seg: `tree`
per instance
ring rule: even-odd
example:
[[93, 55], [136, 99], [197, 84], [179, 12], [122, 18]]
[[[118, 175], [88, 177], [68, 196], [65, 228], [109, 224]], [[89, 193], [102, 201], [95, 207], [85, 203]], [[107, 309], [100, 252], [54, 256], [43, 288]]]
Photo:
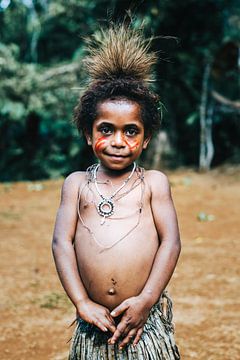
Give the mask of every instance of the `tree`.
[[[226, 160], [237, 161], [240, 157], [238, 144], [239, 132], [239, 111], [233, 111], [233, 107], [220, 101], [216, 94], [234, 103], [240, 98], [239, 89], [239, 70], [236, 66], [236, 49], [239, 43], [240, 11], [238, 1], [208, 0], [200, 2], [196, 0], [172, 1], [145, 1], [139, 2], [114, 0], [110, 1], [104, 0], [93, 1], [79, 0], [11, 0], [0, 3], [5, 5], [0, 11], [0, 129], [1, 133], [0, 148], [5, 157], [1, 157], [0, 168], [1, 180], [16, 180], [26, 178], [32, 179], [64, 175], [73, 170], [86, 167], [94, 159], [86, 156], [86, 146], [84, 140], [78, 137], [76, 130], [70, 125], [73, 109], [82, 90], [87, 82], [82, 63], [85, 54], [83, 37], [93, 33], [112, 18], [116, 20], [125, 16], [129, 7], [136, 16], [135, 26], [140, 26], [144, 20], [146, 36], [156, 35], [152, 49], [159, 51], [159, 61], [155, 69], [156, 79], [154, 90], [158, 92], [164, 105], [162, 132], [156, 136], [145, 157], [148, 166], [161, 167], [164, 163], [169, 166], [184, 165], [198, 165], [200, 148], [200, 120], [207, 125], [203, 133], [212, 135], [214, 150], [213, 165], [219, 164]], [[206, 87], [202, 86], [207, 77]], [[202, 89], [207, 89], [205, 96]]]

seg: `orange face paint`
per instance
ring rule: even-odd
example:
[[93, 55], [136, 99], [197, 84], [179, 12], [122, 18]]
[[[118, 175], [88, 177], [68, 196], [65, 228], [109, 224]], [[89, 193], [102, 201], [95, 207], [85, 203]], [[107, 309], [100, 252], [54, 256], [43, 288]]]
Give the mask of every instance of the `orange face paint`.
[[95, 150], [96, 152], [106, 145], [107, 139], [103, 136], [99, 138], [96, 142], [95, 146]]
[[138, 147], [139, 143], [139, 141], [134, 141], [131, 145], [126, 139], [124, 140], [128, 147], [129, 147], [130, 151], [132, 151]]

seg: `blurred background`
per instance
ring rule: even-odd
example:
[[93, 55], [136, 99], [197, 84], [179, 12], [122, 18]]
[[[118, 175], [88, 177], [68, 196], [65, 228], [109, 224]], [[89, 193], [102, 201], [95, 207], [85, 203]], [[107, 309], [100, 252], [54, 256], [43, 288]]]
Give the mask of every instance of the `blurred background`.
[[155, 81], [154, 89], [159, 94], [164, 105], [162, 129], [155, 137], [143, 161], [146, 167], [163, 168], [175, 168], [181, 166], [188, 166], [204, 170], [224, 164], [235, 164], [239, 162], [240, 156], [239, 144], [240, 130], [240, 5], [238, 0], [223, 1], [219, 0], [148, 1], [104, 0], [93, 1], [77, 0], [0, 0], [0, 181], [31, 180], [63, 177], [73, 171], [86, 168], [93, 160], [84, 139], [80, 137], [71, 122], [73, 109], [87, 80], [82, 61], [86, 54], [83, 38], [99, 30], [100, 25], [106, 25], [110, 19], [116, 20], [124, 17], [128, 8], [136, 17], [135, 26], [139, 27], [144, 20], [146, 36], [167, 36], [153, 40], [153, 49], [159, 51], [159, 60], [155, 70]]

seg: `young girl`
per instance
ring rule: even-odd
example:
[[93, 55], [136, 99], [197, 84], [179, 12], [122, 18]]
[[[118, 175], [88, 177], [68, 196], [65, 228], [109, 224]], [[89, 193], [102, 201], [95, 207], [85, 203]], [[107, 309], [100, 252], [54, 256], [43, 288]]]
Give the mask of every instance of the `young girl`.
[[77, 314], [77, 326], [74, 334], [69, 357], [70, 360], [88, 359], [94, 360], [107, 359], [145, 359], [155, 360], [181, 359], [173, 337], [171, 302], [164, 290], [172, 275], [180, 252], [180, 241], [176, 215], [167, 178], [164, 174], [158, 171], [145, 171], [135, 163], [143, 151], [147, 147], [153, 133], [159, 129], [160, 119], [158, 108], [158, 97], [149, 90], [148, 84], [151, 66], [156, 60], [156, 54], [148, 52], [149, 43], [144, 40], [140, 32], [121, 25], [116, 25], [102, 32], [102, 37], [91, 44], [91, 54], [86, 60], [86, 65], [92, 81], [80, 100], [75, 112], [75, 121], [78, 129], [84, 133], [88, 144], [93, 150], [99, 162], [88, 168], [86, 172], [75, 172], [67, 177], [62, 188], [61, 202], [57, 215], [53, 239], [53, 252], [57, 270], [64, 289], [76, 308]]

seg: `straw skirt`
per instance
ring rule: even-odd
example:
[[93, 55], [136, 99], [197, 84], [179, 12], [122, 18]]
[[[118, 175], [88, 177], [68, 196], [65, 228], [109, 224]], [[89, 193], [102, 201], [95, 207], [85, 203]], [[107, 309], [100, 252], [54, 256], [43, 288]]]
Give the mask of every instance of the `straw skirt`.
[[145, 324], [143, 333], [136, 347], [130, 344], [121, 350], [118, 349], [118, 344], [110, 345], [106, 342], [111, 335], [110, 333], [105, 333], [93, 325], [87, 323], [80, 319], [77, 320], [77, 325], [73, 337], [70, 351], [69, 360], [178, 360], [180, 357], [173, 335], [174, 331], [172, 323], [172, 303], [165, 291], [161, 297], [159, 302], [152, 307], [148, 318]]

